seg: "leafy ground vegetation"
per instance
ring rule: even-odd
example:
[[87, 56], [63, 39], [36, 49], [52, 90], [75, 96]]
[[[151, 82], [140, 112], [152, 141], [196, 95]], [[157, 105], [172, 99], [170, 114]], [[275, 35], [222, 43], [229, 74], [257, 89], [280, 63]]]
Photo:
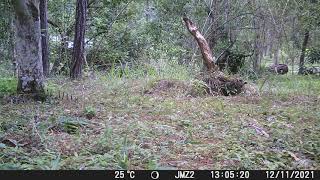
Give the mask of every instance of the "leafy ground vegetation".
[[320, 1], [313, 0], [280, 1], [276, 0], [83, 0], [0, 0], [0, 169], [196, 169], [320, 169], [320, 139], [319, 135], [320, 107]]
[[205, 95], [201, 92], [202, 83], [195, 80], [181, 69], [176, 74], [165, 72], [166, 76], [158, 76], [150, 72], [142, 78], [137, 75], [139, 71], [129, 72], [121, 77], [115, 70], [105, 74], [92, 74], [82, 80], [70, 81], [62, 77], [47, 79], [46, 86], [51, 95], [46, 102], [32, 102], [10, 96], [15, 89], [17, 83], [11, 78], [1, 78], [0, 83], [1, 98], [0, 115], [0, 169], [319, 169], [320, 165], [320, 93], [320, 77], [287, 75], [282, 76], [268, 75], [253, 82], [249, 80], [248, 90], [241, 95], [228, 97]]

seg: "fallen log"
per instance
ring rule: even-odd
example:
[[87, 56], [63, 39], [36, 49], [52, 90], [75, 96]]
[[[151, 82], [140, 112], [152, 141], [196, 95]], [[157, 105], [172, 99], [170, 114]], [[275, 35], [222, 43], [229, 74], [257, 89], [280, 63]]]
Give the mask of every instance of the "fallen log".
[[270, 66], [269, 67], [269, 71], [274, 73], [283, 75], [284, 74], [288, 73], [288, 66], [285, 64], [274, 64]]
[[318, 66], [311, 66], [313, 67], [304, 68], [303, 70], [303, 74], [306, 75], [320, 75], [320, 67]]

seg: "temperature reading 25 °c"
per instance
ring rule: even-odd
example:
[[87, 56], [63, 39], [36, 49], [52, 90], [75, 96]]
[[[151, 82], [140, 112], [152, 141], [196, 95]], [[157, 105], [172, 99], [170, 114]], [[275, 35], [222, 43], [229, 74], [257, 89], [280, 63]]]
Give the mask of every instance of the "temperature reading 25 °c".
[[135, 172], [133, 171], [115, 171], [115, 178], [118, 179], [124, 179], [127, 173], [127, 175], [128, 175], [130, 179], [134, 179], [135, 177]]

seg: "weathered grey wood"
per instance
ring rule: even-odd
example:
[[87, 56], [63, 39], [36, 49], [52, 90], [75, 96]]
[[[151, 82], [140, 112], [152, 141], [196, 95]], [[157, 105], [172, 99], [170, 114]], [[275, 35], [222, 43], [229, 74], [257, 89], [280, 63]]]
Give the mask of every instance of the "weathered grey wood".
[[11, 0], [14, 9], [15, 15], [15, 45], [16, 59], [18, 66], [18, 85], [17, 90], [21, 93], [31, 93], [37, 95], [44, 94], [42, 59], [41, 50], [40, 26], [39, 9], [39, 0]]

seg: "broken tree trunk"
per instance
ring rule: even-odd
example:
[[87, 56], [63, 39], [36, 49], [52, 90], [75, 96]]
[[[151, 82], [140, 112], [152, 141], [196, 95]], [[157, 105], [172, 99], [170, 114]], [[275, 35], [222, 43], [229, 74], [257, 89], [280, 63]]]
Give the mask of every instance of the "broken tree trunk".
[[227, 77], [220, 71], [219, 70], [217, 65], [215, 64], [213, 55], [212, 54], [211, 50], [206, 40], [195, 25], [189, 18], [185, 17], [183, 17], [183, 19], [188, 30], [190, 32], [197, 42], [202, 54], [204, 67], [205, 66], [207, 68], [207, 72], [202, 75], [201, 75], [200, 79], [204, 82], [206, 83], [207, 87], [206, 92], [210, 94], [213, 94], [218, 93], [226, 96], [240, 94], [243, 90], [243, 88], [246, 83], [240, 79], [236, 78], [231, 78]]
[[203, 58], [203, 62], [208, 71], [213, 71], [217, 70], [217, 69], [214, 63], [214, 58], [213, 56], [210, 48], [209, 45], [204, 37], [199, 31], [198, 29], [189, 18], [185, 17], [183, 17], [183, 19], [188, 30], [193, 36], [196, 40], [201, 51], [202, 56]]

